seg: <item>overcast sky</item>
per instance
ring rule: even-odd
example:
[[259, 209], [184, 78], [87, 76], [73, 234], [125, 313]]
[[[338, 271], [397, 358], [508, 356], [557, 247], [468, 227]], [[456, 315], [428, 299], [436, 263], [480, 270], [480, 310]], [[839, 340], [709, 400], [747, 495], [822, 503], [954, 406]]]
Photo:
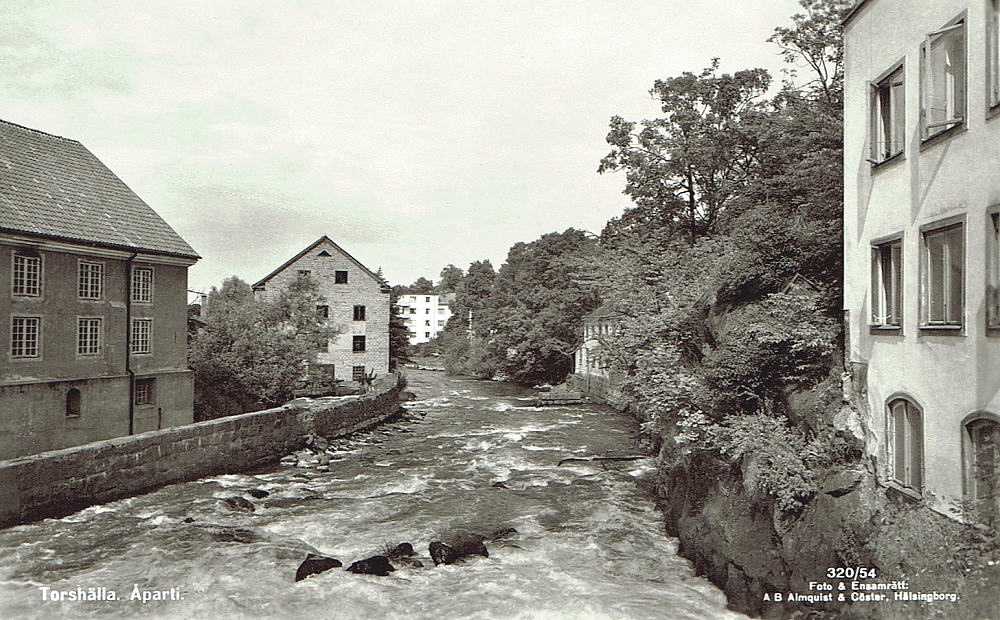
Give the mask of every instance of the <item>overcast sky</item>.
[[372, 270], [381, 267], [391, 284], [407, 284], [421, 276], [436, 280], [442, 266], [489, 258], [498, 268], [512, 244], [573, 227], [597, 232], [628, 205], [621, 175], [596, 173], [612, 114], [639, 121], [660, 111], [647, 94], [654, 80], [704, 68], [717, 55], [725, 72], [763, 66], [780, 78], [781, 58], [766, 38], [800, 9], [796, 0], [382, 0], [1, 0], [0, 11], [0, 118], [81, 141], [175, 228], [204, 258], [190, 270], [190, 288], [204, 291], [233, 274], [253, 283], [325, 233]]

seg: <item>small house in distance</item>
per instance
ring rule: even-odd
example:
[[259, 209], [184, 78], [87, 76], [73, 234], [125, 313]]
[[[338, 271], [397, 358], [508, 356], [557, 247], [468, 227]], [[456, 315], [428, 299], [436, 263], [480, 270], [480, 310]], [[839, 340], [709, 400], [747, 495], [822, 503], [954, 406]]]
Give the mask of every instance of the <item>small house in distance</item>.
[[325, 379], [351, 381], [359, 381], [367, 374], [383, 375], [389, 372], [389, 332], [390, 288], [380, 277], [363, 265], [326, 236], [323, 236], [252, 286], [258, 299], [268, 300], [276, 295], [298, 277], [309, 276], [317, 282], [320, 294], [326, 299], [325, 304], [317, 308], [318, 313], [342, 331], [337, 338], [328, 342], [326, 348], [317, 352], [314, 370]]
[[193, 376], [187, 365], [187, 268], [200, 258], [170, 226], [81, 143], [0, 120], [0, 460], [193, 422]]

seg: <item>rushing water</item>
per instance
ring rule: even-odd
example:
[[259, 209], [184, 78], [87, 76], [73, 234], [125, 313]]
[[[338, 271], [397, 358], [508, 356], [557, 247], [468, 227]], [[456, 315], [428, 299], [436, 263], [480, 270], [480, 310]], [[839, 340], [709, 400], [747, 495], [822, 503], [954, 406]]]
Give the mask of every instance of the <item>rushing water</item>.
[[[742, 618], [726, 609], [723, 595], [676, 556], [675, 541], [664, 535], [659, 514], [635, 481], [652, 467], [649, 461], [557, 463], [564, 457], [634, 453], [633, 428], [625, 418], [596, 406], [533, 407], [533, 394], [508, 385], [451, 378], [436, 373], [413, 372], [409, 386], [418, 396], [404, 420], [344, 441], [328, 472], [288, 467], [208, 478], [88, 509], [70, 516], [0, 531], [0, 618], [167, 618], [216, 620], [230, 618], [582, 619], [701, 619]], [[320, 552], [349, 564], [406, 540], [418, 550], [423, 569], [401, 566], [388, 577], [358, 575], [336, 569], [295, 582], [295, 571], [308, 552]], [[427, 555], [427, 544], [459, 530], [487, 534], [508, 526], [518, 533], [499, 541], [487, 541], [490, 555], [436, 568]], [[123, 601], [43, 601], [53, 591], [90, 592], [104, 599], [111, 590]], [[222, 500], [236, 495], [252, 500], [256, 511], [235, 510]], [[161, 591], [167, 600], [130, 600], [135, 591]], [[246, 493], [256, 488], [270, 492], [266, 498], [253, 499]]]

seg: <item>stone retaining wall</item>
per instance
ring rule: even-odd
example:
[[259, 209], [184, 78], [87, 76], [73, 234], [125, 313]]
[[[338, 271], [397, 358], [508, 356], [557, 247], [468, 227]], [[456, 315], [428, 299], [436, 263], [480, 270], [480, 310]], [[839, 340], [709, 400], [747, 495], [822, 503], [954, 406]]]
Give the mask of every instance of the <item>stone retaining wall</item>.
[[399, 407], [400, 381], [391, 381], [366, 394], [323, 404], [291, 405], [112, 439], [0, 462], [0, 527], [68, 514], [85, 507], [143, 493], [167, 484], [192, 480], [209, 475], [238, 472], [279, 460], [284, 455], [303, 447], [309, 434], [330, 437], [342, 436], [377, 424], [394, 415]]

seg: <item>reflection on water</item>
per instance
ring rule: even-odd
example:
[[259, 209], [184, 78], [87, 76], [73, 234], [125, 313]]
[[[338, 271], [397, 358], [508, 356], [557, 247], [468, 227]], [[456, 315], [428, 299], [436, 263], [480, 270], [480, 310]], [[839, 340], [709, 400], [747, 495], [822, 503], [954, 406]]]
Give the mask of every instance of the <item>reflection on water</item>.
[[[675, 541], [665, 536], [654, 504], [637, 489], [636, 479], [651, 470], [649, 461], [556, 464], [565, 456], [633, 453], [632, 428], [627, 419], [595, 406], [533, 408], [532, 394], [508, 385], [451, 378], [436, 373], [413, 372], [410, 387], [422, 400], [408, 404], [410, 414], [402, 421], [352, 438], [331, 463], [329, 472], [281, 467], [243, 474], [212, 477], [85, 510], [68, 517], [0, 531], [0, 618], [367, 618], [710, 619], [743, 617], [725, 610], [723, 595], [675, 555]], [[424, 569], [399, 565], [389, 577], [362, 576], [336, 569], [295, 583], [295, 570], [308, 552], [339, 558], [346, 565], [405, 541], [417, 548]], [[487, 541], [490, 556], [436, 568], [427, 554], [428, 542], [462, 531], [488, 534], [508, 526], [518, 533], [499, 541]], [[54, 591], [103, 600], [48, 600]], [[251, 501], [254, 511], [225, 502], [234, 495]], [[146, 592], [148, 601], [130, 600], [135, 592]], [[110, 591], [123, 600], [108, 600]]]

